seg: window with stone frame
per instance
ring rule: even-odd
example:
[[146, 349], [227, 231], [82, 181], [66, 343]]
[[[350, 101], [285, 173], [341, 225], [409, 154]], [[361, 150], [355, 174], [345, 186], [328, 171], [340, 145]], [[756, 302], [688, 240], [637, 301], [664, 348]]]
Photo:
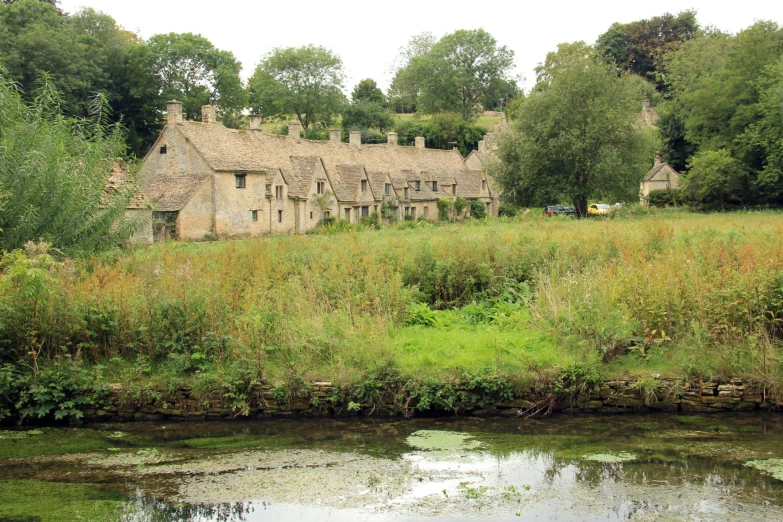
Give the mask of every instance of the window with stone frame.
[[282, 223], [283, 210], [278, 210], [278, 223]]
[[361, 192], [364, 193], [367, 191], [367, 180], [361, 180]]
[[275, 198], [278, 199], [283, 199], [284, 195], [284, 187], [279, 185], [275, 187]]
[[246, 188], [246, 174], [242, 173], [240, 174], [235, 174], [235, 185], [237, 189], [242, 189]]
[[369, 214], [369, 206], [362, 206], [361, 209], [361, 213], [362, 217], [367, 217]]
[[162, 145], [161, 147], [160, 145], [159, 153], [162, 154], [167, 154], [167, 145]]
[[409, 189], [408, 187], [404, 187], [404, 199], [409, 199]]
[[437, 181], [432, 181], [432, 189], [435, 193], [438, 189], [438, 186]]
[[391, 196], [392, 191], [392, 187], [391, 183], [385, 183], [385, 195], [387, 196]]
[[484, 190], [486, 189], [486, 182], [487, 181], [483, 180], [482, 181], [481, 189]]
[[426, 217], [428, 216], [428, 206], [424, 206], [423, 209], [423, 216]]
[[323, 181], [318, 181], [316, 184], [316, 193], [320, 195], [325, 193], [325, 182]]
[[251, 218], [253, 222], [258, 221], [258, 210], [252, 210], [251, 213]]
[[456, 186], [456, 184], [452, 184], [452, 195], [456, 195], [457, 184]]
[[414, 180], [414, 188], [416, 191], [420, 191], [421, 189], [421, 184], [420, 180], [416, 180], [415, 182]]

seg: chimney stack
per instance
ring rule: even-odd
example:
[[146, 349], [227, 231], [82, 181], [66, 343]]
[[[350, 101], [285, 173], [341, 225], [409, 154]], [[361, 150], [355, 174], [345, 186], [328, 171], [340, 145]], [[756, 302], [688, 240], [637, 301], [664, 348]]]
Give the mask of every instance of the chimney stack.
[[214, 105], [203, 105], [201, 108], [201, 116], [202, 123], [216, 123], [216, 111]]
[[260, 131], [261, 129], [261, 116], [256, 114], [252, 114], [250, 115], [249, 116], [249, 129], [252, 130], [256, 130]]
[[660, 151], [656, 151], [655, 158], [655, 166], [661, 165], [662, 163], [662, 157]]
[[351, 145], [361, 149], [361, 132], [359, 131], [350, 131], [349, 136], [349, 142]]
[[332, 128], [334, 129], [330, 129], [330, 142], [334, 143], [335, 144], [340, 144], [341, 142], [341, 130], [338, 128]]
[[392, 146], [397, 146], [398, 144], [398, 136], [396, 132], [389, 132], [387, 135], [387, 143]]
[[478, 152], [482, 153], [486, 152], [486, 141], [487, 140], [483, 139], [479, 141], [478, 142]]
[[415, 147], [418, 149], [424, 149], [425, 147], [425, 138], [420, 136], [419, 137], [415, 137]]
[[300, 140], [301, 127], [299, 122], [295, 121], [289, 121], [288, 124], [288, 137], [292, 139], [297, 142], [301, 141]]
[[172, 100], [167, 103], [167, 123], [171, 124], [182, 123], [182, 103], [176, 100]]

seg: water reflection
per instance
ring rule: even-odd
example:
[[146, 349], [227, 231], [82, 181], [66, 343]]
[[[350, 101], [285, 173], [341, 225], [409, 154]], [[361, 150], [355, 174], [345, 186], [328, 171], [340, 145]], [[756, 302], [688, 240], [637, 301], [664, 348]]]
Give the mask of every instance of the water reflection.
[[[731, 417], [664, 416], [624, 417], [557, 417], [525, 422], [517, 420], [436, 419], [392, 422], [359, 420], [158, 425], [115, 425], [90, 428], [96, 437], [120, 437], [124, 447], [65, 456], [8, 461], [0, 467], [0, 482], [21, 476], [46, 481], [69, 465], [71, 481], [121, 485], [132, 488], [119, 520], [144, 521], [395, 521], [524, 520], [783, 520], [783, 483], [742, 465], [747, 459], [783, 457], [783, 433], [779, 417], [754, 415]], [[0, 493], [0, 521], [4, 500]]]

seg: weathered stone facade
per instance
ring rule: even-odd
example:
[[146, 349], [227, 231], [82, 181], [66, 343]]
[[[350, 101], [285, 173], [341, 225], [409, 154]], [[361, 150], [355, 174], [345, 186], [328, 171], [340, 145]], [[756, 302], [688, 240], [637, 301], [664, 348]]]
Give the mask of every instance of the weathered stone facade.
[[645, 176], [640, 185], [640, 200], [642, 204], [646, 204], [649, 194], [654, 191], [663, 190], [669, 190], [679, 188], [679, 173], [666, 163], [662, 162], [660, 153], [656, 153], [655, 162], [653, 167]]
[[387, 145], [362, 145], [360, 133], [351, 133], [349, 143], [341, 143], [339, 130], [333, 130], [329, 141], [302, 140], [298, 123], [290, 122], [288, 136], [269, 135], [261, 131], [258, 116], [250, 117], [250, 130], [230, 130], [215, 120], [214, 106], [202, 107], [202, 122], [183, 121], [181, 103], [173, 101], [168, 104], [168, 123], [144, 161], [140, 176], [140, 187], [153, 203], [157, 219], [174, 221], [176, 236], [182, 239], [198, 240], [207, 237], [244, 237], [278, 233], [304, 232], [314, 227], [326, 216], [356, 222], [386, 206], [386, 216], [438, 219], [437, 201], [442, 198], [480, 199], [486, 204], [490, 215], [497, 215], [499, 200], [497, 188], [481, 169], [470, 169], [457, 150], [449, 151], [426, 149], [423, 138], [417, 138], [415, 147], [398, 146], [396, 134], [390, 132]]
[[[550, 390], [527, 389], [517, 391], [512, 400], [490, 404], [454, 404], [462, 415], [475, 415], [522, 416], [558, 411], [575, 411], [613, 413], [655, 411], [712, 413], [724, 411], [777, 410], [783, 402], [783, 398], [768, 396], [761, 387], [736, 379], [685, 382], [681, 379], [657, 378], [651, 381], [623, 380], [605, 381], [596, 392], [577, 394], [573, 397], [553, 396]], [[393, 412], [400, 413], [391, 396], [385, 397], [383, 405], [364, 405], [358, 410], [330, 404], [329, 398], [333, 396], [334, 386], [329, 382], [315, 382], [307, 386], [307, 393], [281, 400], [273, 385], [258, 386], [246, 412], [236, 410], [218, 397], [195, 396], [188, 389], [150, 394], [150, 398], [145, 399], [143, 394], [134, 394], [118, 385], [113, 386], [112, 391], [102, 405], [85, 412], [85, 419], [92, 421], [130, 421], [134, 420], [263, 418], [267, 417], [387, 415]], [[442, 414], [454, 414], [443, 410]]]

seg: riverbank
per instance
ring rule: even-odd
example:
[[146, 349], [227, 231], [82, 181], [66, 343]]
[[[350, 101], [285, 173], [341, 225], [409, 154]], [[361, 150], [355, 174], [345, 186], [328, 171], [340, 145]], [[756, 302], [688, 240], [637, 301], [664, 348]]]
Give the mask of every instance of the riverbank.
[[[482, 411], [488, 405], [523, 399], [546, 412], [551, 404], [590, 404], [607, 382], [628, 381], [636, 392], [620, 391], [617, 400], [635, 407], [660, 402], [675, 385], [659, 384], [657, 376], [693, 386], [713, 382], [717, 400], [737, 378], [763, 399], [742, 401], [742, 408], [768, 403], [783, 382], [780, 360], [783, 312], [783, 215], [777, 212], [698, 214], [677, 211], [651, 212], [638, 209], [615, 219], [571, 220], [529, 214], [520, 218], [436, 225], [424, 222], [407, 222], [377, 230], [370, 228], [320, 234], [210, 243], [170, 243], [78, 261], [59, 258], [40, 244], [4, 257], [0, 285], [0, 418], [49, 422], [81, 419], [85, 412], [98, 411], [115, 383], [130, 402], [147, 408], [165, 395], [176, 398], [189, 389], [187, 401], [216, 402], [239, 417], [259, 410], [270, 392], [277, 405], [313, 398], [312, 410], [357, 413], [367, 408], [405, 415], [439, 411]], [[335, 383], [327, 398], [308, 396], [313, 382]], [[625, 408], [619, 404], [605, 404], [602, 408]], [[466, 401], [478, 406], [456, 407]]]

